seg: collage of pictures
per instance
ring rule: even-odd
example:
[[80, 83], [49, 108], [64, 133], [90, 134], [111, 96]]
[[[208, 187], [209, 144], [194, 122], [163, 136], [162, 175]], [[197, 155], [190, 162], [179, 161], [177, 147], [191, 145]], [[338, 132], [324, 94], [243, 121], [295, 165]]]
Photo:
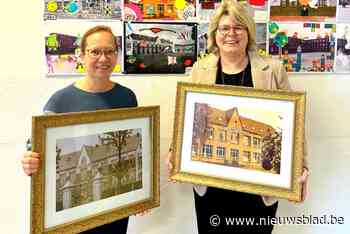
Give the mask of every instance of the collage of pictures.
[[[99, 24], [111, 27], [118, 40], [118, 62], [114, 69], [114, 74], [182, 74], [193, 65], [195, 61], [206, 53], [208, 24], [210, 17], [222, 0], [44, 0], [45, 53], [47, 66], [46, 73], [47, 77], [81, 75], [85, 73], [85, 69], [81, 61], [79, 45], [82, 35], [87, 29]], [[271, 56], [280, 59], [288, 72], [299, 73], [325, 73], [329, 72], [350, 73], [350, 0], [247, 0], [247, 5], [256, 22], [257, 44], [259, 53], [264, 56]]]

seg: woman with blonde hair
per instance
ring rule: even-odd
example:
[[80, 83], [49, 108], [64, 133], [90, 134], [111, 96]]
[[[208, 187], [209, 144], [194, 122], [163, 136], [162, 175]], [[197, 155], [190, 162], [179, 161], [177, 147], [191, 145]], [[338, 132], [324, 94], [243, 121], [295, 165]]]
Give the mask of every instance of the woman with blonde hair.
[[[248, 13], [244, 5], [235, 1], [224, 1], [218, 9], [214, 13], [209, 24], [208, 55], [194, 64], [191, 77], [193, 83], [210, 84], [232, 85], [268, 89], [280, 89], [289, 90], [290, 86], [286, 73], [280, 61], [258, 55], [256, 51], [256, 32], [254, 19]], [[254, 233], [272, 233], [273, 225], [269, 224], [265, 225], [258, 223], [261, 218], [275, 217], [278, 203], [275, 198], [203, 186], [194, 185], [194, 195], [197, 220], [199, 234], [210, 233], [243, 233], [247, 234]], [[305, 200], [306, 190], [306, 183], [309, 171], [305, 168], [300, 180], [303, 185], [303, 192], [302, 199]], [[227, 225], [224, 220], [227, 218], [239, 218], [242, 222], [237, 221], [231, 225]], [[172, 152], [169, 152], [167, 163], [170, 173], [172, 169]], [[221, 219], [221, 224], [217, 225], [216, 218]], [[253, 223], [249, 225], [250, 219]]]

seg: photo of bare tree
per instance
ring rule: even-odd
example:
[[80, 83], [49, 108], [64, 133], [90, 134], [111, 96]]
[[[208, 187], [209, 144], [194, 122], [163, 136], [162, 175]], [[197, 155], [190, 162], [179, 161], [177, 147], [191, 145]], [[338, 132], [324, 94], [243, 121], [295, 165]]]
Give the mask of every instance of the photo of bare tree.
[[137, 190], [142, 188], [142, 132], [140, 128], [106, 132], [99, 134], [68, 138], [57, 139], [56, 144], [56, 211], [67, 209], [132, 191]]

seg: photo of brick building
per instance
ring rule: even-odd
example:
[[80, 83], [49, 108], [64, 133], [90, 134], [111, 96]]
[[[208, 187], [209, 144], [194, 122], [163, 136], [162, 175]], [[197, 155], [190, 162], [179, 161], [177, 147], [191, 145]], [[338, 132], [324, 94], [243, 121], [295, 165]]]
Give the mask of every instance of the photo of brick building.
[[282, 133], [278, 131], [268, 124], [242, 116], [237, 107], [226, 110], [215, 108], [204, 103], [196, 103], [195, 106], [193, 127], [191, 160], [243, 168], [256, 170], [273, 173], [279, 173], [280, 164], [280, 148]]

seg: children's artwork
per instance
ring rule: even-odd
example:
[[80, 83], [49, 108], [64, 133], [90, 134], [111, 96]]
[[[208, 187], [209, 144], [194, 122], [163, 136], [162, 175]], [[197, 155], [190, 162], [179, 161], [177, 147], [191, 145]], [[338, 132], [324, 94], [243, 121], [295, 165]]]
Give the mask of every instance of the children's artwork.
[[[262, 55], [266, 55], [267, 54], [266, 49], [267, 51], [267, 24], [265, 23], [256, 23], [256, 40], [258, 53]], [[209, 23], [205, 22], [203, 22], [199, 24], [198, 29], [198, 56], [202, 57], [203, 56], [208, 53], [207, 49], [208, 43], [207, 44], [208, 36], [208, 31]]]
[[44, 20], [69, 19], [121, 19], [121, 0], [44, 0]]
[[338, 10], [337, 15], [337, 21], [339, 22], [346, 23], [350, 23], [350, 0], [338, 0], [338, 4], [337, 9]]
[[289, 72], [334, 72], [335, 44], [335, 32], [336, 26], [335, 24], [321, 23], [280, 23], [272, 22], [269, 26], [269, 53], [274, 57], [281, 59], [285, 68]]
[[[71, 75], [84, 74], [85, 70], [81, 58], [80, 59], [81, 52], [79, 47], [81, 38], [85, 31], [92, 27], [96, 26], [96, 22], [78, 21], [79, 20], [69, 21], [60, 20], [62, 21], [45, 21], [45, 50], [47, 69], [47, 76], [64, 75]], [[113, 32], [117, 37], [118, 43], [118, 53], [117, 64], [114, 69], [114, 73], [121, 73], [122, 49], [122, 38], [121, 40], [122, 32], [122, 24], [119, 22], [104, 22], [103, 24], [112, 28]]]
[[209, 23], [200, 23], [198, 26], [198, 56], [202, 57], [203, 56], [208, 53], [207, 49], [208, 43], [207, 44], [208, 36], [208, 31]]
[[267, 54], [266, 49], [267, 51], [267, 23], [256, 23], [256, 41], [258, 53], [262, 55], [266, 55]]
[[312, 21], [317, 22], [330, 21], [334, 21], [336, 16], [336, 10], [337, 0], [277, 0], [270, 0], [270, 20], [283, 21]]
[[197, 54], [196, 42], [197, 38], [197, 23], [176, 23], [135, 22], [124, 22], [124, 49], [125, 53], [124, 58], [124, 73], [185, 73], [185, 68], [192, 66], [196, 60]]
[[350, 24], [337, 24], [337, 48], [336, 67], [336, 71], [339, 72], [350, 72]]
[[152, 19], [157, 20], [184, 20], [191, 21], [195, 20], [196, 14], [196, 0], [134, 0], [124, 0], [124, 19], [131, 21], [131, 20], [136, 21], [148, 20]]
[[[240, 2], [246, 2], [247, 4], [247, 8], [248, 10], [254, 18], [256, 20], [260, 21], [264, 21], [268, 20], [268, 11], [267, 2], [269, 1], [263, 0], [247, 0], [249, 1], [241, 0], [237, 0]], [[219, 7], [221, 0], [199, 0], [198, 13], [200, 21], [209, 21], [215, 9]]]

